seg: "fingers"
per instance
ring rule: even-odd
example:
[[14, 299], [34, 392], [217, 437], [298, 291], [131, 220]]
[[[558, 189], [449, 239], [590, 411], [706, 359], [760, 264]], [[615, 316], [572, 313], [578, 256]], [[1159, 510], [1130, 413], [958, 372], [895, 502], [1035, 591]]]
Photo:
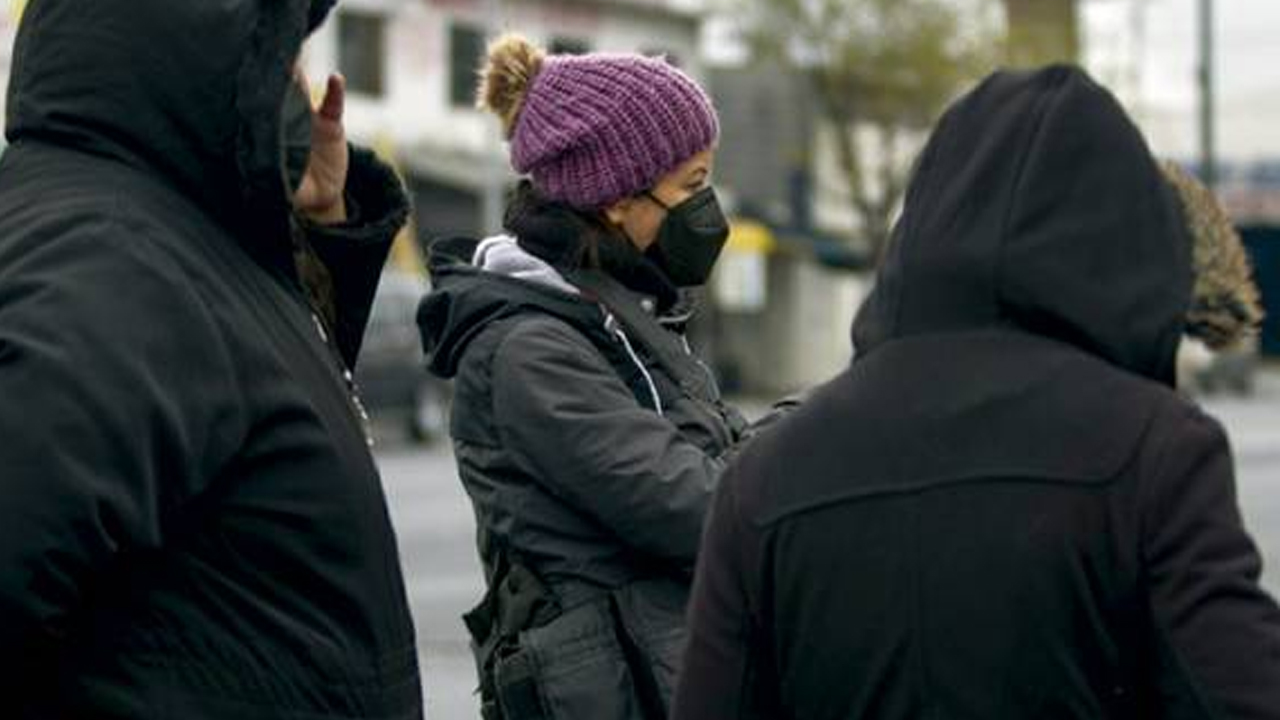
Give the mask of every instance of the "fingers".
[[292, 75], [293, 81], [299, 85], [307, 95], [309, 98], [311, 90], [308, 77], [300, 65], [295, 64], [293, 68]]
[[325, 94], [318, 111], [321, 118], [335, 122], [341, 122], [345, 107], [345, 78], [340, 74], [335, 73], [329, 76]]

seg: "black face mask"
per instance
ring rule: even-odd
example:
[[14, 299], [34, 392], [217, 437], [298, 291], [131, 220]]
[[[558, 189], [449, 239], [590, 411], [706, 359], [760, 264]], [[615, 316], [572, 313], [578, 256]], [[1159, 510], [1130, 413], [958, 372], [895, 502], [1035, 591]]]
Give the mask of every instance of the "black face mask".
[[312, 106], [307, 91], [296, 81], [290, 83], [283, 101], [281, 113], [281, 129], [282, 167], [289, 194], [296, 193], [302, 183], [310, 159], [312, 127]]
[[729, 235], [729, 226], [712, 187], [707, 187], [675, 206], [668, 207], [649, 192], [648, 198], [668, 211], [667, 215], [659, 229], [655, 242], [644, 253], [660, 267], [674, 284], [681, 287], [697, 287], [706, 283]]

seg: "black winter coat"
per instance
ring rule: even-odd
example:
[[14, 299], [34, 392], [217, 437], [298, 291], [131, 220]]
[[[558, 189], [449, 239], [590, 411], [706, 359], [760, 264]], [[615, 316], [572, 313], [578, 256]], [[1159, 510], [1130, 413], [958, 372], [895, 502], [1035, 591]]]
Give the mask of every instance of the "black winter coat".
[[[438, 241], [432, 252], [433, 291], [418, 314], [434, 372], [454, 379], [452, 434], [459, 474], [476, 510], [480, 554], [491, 580], [499, 553], [506, 553], [539, 575], [565, 610], [591, 603], [622, 589], [635, 613], [625, 613], [646, 674], [652, 674], [662, 717], [671, 698], [684, 637], [683, 615], [706, 510], [728, 452], [739, 439], [738, 416], [715, 396], [695, 397], [684, 391], [635, 334], [629, 337], [590, 294], [557, 280], [558, 287], [479, 269], [471, 264], [475, 241]], [[635, 676], [610, 615], [586, 609], [524, 636], [526, 650], [537, 655], [540, 702], [547, 717], [601, 720], [646, 716]], [[540, 222], [524, 222], [520, 244], [532, 247], [576, 243], [581, 227], [567, 211], [547, 211]], [[605, 278], [632, 304], [661, 310], [648, 290], [664, 284], [637, 255], [629, 266], [654, 282], [621, 283], [619, 270]]]
[[875, 290], [854, 324], [856, 361], [795, 414], [752, 444], [726, 476], [712, 512], [692, 600], [690, 641], [675, 714], [678, 719], [1135, 718], [1280, 718], [1280, 610], [1258, 585], [1260, 562], [1237, 509], [1230, 451], [1221, 427], [1173, 391], [1174, 355], [1191, 295], [1190, 244], [1175, 201], [1137, 132], [1112, 98], [1077, 70], [1059, 67], [1029, 74], [997, 74], [947, 113], [923, 153]]
[[[382, 263], [407, 210], [403, 191], [389, 168], [354, 150], [347, 196], [360, 221], [321, 229], [292, 219], [282, 172], [279, 117], [293, 56], [330, 3], [275, 0], [193, 3], [168, 0], [46, 0], [30, 3], [17, 42], [9, 99], [8, 148], [0, 165], [0, 659], [0, 714], [7, 718], [339, 719], [421, 717], [421, 696], [411, 619], [380, 481], [345, 374], [354, 360]], [[294, 270], [294, 236], [306, 239], [331, 272], [339, 313], [329, 324], [312, 311]]]

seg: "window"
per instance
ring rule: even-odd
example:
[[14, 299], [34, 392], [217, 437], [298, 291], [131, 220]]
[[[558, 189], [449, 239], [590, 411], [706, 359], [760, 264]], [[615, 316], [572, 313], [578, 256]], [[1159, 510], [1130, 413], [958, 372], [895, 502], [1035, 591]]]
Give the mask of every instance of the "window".
[[583, 55], [591, 51], [590, 44], [585, 40], [577, 38], [563, 37], [554, 37], [549, 44], [549, 50], [551, 54]]
[[353, 12], [342, 12], [338, 18], [338, 65], [346, 80], [351, 92], [380, 98], [386, 91], [386, 18], [376, 14]]
[[485, 34], [481, 28], [465, 24], [456, 24], [451, 27], [449, 36], [450, 78], [449, 96], [451, 105], [455, 107], [473, 107], [475, 100], [475, 92], [477, 81], [477, 73], [485, 55]]

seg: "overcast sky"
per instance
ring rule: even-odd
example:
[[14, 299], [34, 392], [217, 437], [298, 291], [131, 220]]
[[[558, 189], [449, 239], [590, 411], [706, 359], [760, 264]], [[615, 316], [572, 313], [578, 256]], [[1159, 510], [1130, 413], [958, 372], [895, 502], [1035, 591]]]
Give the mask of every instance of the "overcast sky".
[[[1196, 75], [1198, 62], [1198, 0], [1083, 0], [1088, 65], [1132, 106], [1157, 153], [1184, 158], [1196, 157], [1198, 145], [1198, 120]], [[1221, 156], [1228, 160], [1280, 159], [1280, 0], [1216, 0], [1218, 146]], [[1133, 8], [1140, 3], [1145, 7], [1145, 30], [1141, 30]]]

